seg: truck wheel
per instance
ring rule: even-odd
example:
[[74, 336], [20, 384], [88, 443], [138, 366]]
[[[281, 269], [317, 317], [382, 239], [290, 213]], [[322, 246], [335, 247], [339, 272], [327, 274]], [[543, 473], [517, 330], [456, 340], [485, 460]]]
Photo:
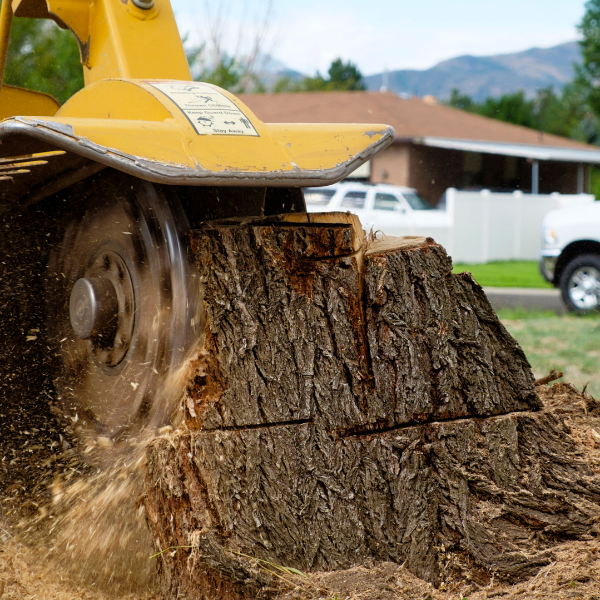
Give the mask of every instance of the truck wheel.
[[581, 313], [600, 310], [600, 256], [593, 254], [584, 254], [576, 257], [567, 264], [560, 278], [560, 287], [563, 300], [569, 311]]

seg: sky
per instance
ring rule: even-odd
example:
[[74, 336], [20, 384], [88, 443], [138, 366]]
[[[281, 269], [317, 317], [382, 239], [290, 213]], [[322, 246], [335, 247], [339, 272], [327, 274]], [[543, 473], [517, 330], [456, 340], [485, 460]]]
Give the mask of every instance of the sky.
[[209, 34], [207, 23], [218, 23], [220, 10], [221, 25], [216, 36], [231, 55], [250, 46], [259, 31], [264, 31], [261, 49], [288, 67], [309, 75], [317, 72], [326, 73], [331, 62], [338, 57], [356, 64], [364, 75], [395, 69], [427, 69], [442, 60], [465, 54], [480, 56], [521, 51], [533, 47], [549, 47], [577, 39], [577, 26], [584, 13], [585, 0], [273, 0], [270, 13], [266, 15], [270, 0], [171, 0], [181, 33], [187, 34], [190, 41], [206, 40]]

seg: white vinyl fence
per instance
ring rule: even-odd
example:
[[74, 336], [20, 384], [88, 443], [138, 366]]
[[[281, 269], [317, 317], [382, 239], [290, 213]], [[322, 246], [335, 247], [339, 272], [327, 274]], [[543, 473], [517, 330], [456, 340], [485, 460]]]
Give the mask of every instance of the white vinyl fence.
[[413, 231], [413, 235], [429, 235], [444, 246], [455, 262], [480, 263], [497, 260], [536, 260], [541, 247], [541, 225], [543, 217], [550, 211], [555, 209], [586, 204], [595, 201], [592, 194], [562, 195], [557, 193], [546, 195], [542, 194], [532, 195], [519, 192], [509, 193], [494, 193], [484, 190], [477, 192], [461, 191], [451, 188], [446, 191], [446, 208], [449, 218], [449, 227], [440, 228], [435, 231]]

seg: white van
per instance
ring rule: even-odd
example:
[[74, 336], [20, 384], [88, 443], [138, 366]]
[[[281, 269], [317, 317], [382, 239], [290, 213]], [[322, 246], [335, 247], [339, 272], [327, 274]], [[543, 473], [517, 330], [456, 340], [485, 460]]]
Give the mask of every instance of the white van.
[[390, 236], [415, 235], [431, 236], [437, 240], [440, 230], [447, 230], [451, 225], [450, 215], [444, 210], [436, 210], [412, 188], [394, 186], [383, 184], [370, 185], [361, 183], [344, 182], [325, 187], [304, 189], [307, 211], [312, 212], [349, 211], [357, 215], [366, 230], [374, 229]]

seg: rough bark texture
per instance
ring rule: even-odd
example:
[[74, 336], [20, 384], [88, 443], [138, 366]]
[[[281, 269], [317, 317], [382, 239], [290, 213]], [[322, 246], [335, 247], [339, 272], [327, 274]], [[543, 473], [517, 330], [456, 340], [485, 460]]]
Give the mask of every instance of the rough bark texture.
[[190, 427], [209, 429], [263, 425], [312, 419], [329, 429], [384, 427], [471, 415], [490, 415], [538, 407], [531, 370], [522, 351], [500, 323], [479, 286], [467, 275], [452, 275], [450, 259], [439, 245], [421, 238], [407, 240], [393, 250], [375, 245], [364, 254], [364, 277], [358, 267], [363, 255], [351, 255], [353, 230], [347, 226], [285, 226], [252, 226], [212, 228], [197, 235], [199, 273], [205, 286], [205, 304], [207, 317], [206, 374], [198, 377], [188, 405]]
[[375, 389], [385, 409], [394, 413], [388, 418], [395, 424], [454, 418], [470, 415], [486, 416], [539, 407], [529, 365], [522, 350], [499, 321], [481, 288], [468, 273], [453, 275], [451, 261], [441, 246], [433, 245], [401, 251], [378, 251], [375, 247], [367, 253], [365, 264], [365, 286], [368, 341]]
[[149, 445], [146, 501], [147, 518], [159, 549], [172, 548], [158, 558], [165, 598], [252, 598], [269, 593], [275, 579], [252, 558], [305, 571], [343, 570], [367, 560], [402, 562], [416, 575], [437, 584], [452, 567], [456, 555], [466, 556], [485, 572], [520, 574], [550, 560], [535, 535], [576, 536], [586, 532], [598, 514], [600, 484], [582, 461], [564, 423], [540, 408], [532, 374], [523, 352], [498, 320], [480, 287], [467, 275], [452, 275], [450, 258], [431, 239], [416, 238], [376, 244], [359, 253], [350, 227], [251, 224], [208, 228], [195, 234], [198, 264], [205, 291], [207, 338], [184, 402], [185, 426]]

